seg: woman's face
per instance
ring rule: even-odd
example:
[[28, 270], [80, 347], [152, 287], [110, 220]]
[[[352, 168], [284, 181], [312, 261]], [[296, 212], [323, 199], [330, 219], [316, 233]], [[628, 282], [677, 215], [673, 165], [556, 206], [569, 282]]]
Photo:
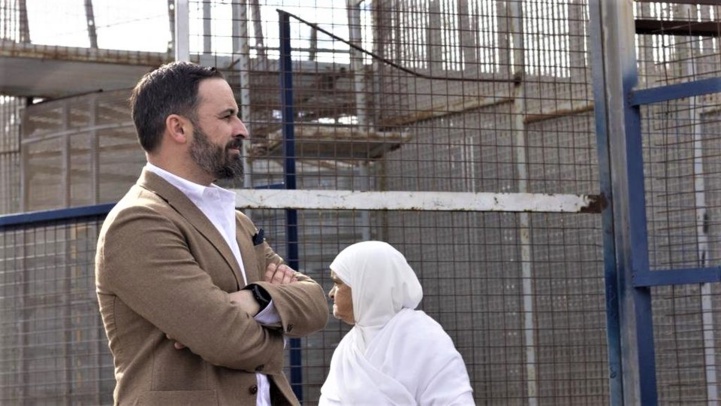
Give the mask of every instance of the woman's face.
[[339, 319], [348, 324], [352, 325], [356, 324], [354, 319], [351, 287], [345, 284], [342, 280], [338, 278], [335, 272], [331, 271], [331, 278], [334, 284], [333, 288], [329, 292], [329, 297], [334, 301], [333, 310], [333, 316], [338, 319]]

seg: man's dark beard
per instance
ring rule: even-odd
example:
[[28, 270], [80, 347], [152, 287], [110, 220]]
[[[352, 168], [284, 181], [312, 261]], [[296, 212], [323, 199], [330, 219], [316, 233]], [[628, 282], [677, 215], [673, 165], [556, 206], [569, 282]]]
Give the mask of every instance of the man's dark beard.
[[193, 140], [190, 147], [190, 153], [193, 160], [200, 168], [211, 174], [217, 179], [230, 179], [243, 176], [243, 163], [241, 159], [232, 156], [228, 153], [229, 147], [242, 149], [242, 142], [240, 139], [234, 140], [228, 145], [221, 147], [212, 144], [205, 133], [200, 129], [198, 125], [194, 125]]

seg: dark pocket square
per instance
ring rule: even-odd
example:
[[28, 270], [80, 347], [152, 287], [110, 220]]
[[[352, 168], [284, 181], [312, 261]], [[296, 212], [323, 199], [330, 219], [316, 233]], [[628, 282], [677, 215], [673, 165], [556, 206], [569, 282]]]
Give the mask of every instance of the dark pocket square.
[[253, 236], [252, 239], [254, 246], [256, 246], [262, 244], [264, 241], [264, 231], [262, 228], [258, 230], [258, 233]]

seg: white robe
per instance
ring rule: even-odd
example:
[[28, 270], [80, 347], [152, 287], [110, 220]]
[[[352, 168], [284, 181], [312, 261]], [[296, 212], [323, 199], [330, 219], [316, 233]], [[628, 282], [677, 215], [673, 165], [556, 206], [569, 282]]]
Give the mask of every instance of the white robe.
[[330, 267], [342, 281], [351, 287], [356, 324], [340, 342], [332, 357], [329, 375], [321, 390], [320, 405], [366, 405], [370, 406], [385, 405], [474, 405], [472, 390], [464, 362], [449, 336], [437, 322], [420, 310], [414, 310], [422, 298], [422, 289], [412, 269], [401, 254], [388, 244], [376, 241], [370, 241], [352, 245], [341, 252]]

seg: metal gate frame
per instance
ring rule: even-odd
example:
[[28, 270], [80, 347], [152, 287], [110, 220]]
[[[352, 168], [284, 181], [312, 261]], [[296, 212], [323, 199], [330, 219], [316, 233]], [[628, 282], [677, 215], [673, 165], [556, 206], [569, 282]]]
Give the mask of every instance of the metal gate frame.
[[607, 336], [609, 348], [609, 378], [612, 405], [634, 404], [653, 405], [658, 404], [651, 296], [651, 287], [721, 282], [721, 267], [659, 270], [650, 271], [645, 199], [641, 117], [640, 107], [644, 105], [721, 92], [721, 77], [644, 89], [635, 89], [638, 83], [638, 68], [635, 50], [635, 26], [632, 0], [589, 0], [591, 26], [590, 38], [594, 68], [593, 77], [601, 194], [610, 203], [602, 212], [607, 315]]

